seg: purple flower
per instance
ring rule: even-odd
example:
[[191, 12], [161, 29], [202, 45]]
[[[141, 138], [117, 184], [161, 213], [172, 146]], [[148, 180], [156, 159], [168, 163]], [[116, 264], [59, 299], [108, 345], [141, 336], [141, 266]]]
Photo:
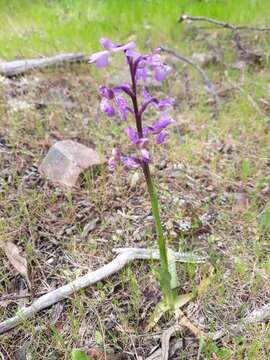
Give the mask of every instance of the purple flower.
[[149, 141], [147, 137], [140, 138], [137, 132], [135, 132], [133, 128], [129, 127], [125, 129], [125, 132], [131, 141], [134, 146], [140, 149], [141, 149], [148, 144], [148, 140]]
[[124, 165], [126, 167], [130, 169], [136, 169], [140, 167], [141, 165], [140, 161], [138, 161], [140, 160], [130, 156], [121, 156], [121, 161]]
[[103, 51], [92, 54], [89, 59], [89, 63], [93, 63], [95, 62], [97, 67], [100, 68], [106, 67], [108, 64], [108, 59], [110, 52], [114, 52], [125, 51], [133, 48], [137, 45], [133, 42], [128, 42], [127, 44], [121, 45], [117, 45], [113, 44], [110, 40], [106, 38], [102, 38], [100, 41], [101, 44], [105, 50]]
[[129, 108], [127, 100], [122, 96], [115, 96], [114, 101], [116, 106], [117, 106], [120, 117], [123, 120], [127, 120], [128, 111], [129, 112], [131, 112], [131, 109]]
[[166, 97], [165, 99], [161, 100], [157, 103], [157, 106], [158, 110], [163, 111], [164, 111], [170, 108], [174, 103], [174, 99], [170, 97]]
[[115, 115], [115, 111], [113, 107], [110, 103], [110, 102], [107, 98], [103, 97], [100, 104], [100, 108], [103, 113], [107, 114], [108, 117], [113, 117]]
[[152, 99], [152, 96], [151, 95], [147, 90], [145, 86], [142, 86], [142, 95], [144, 99], [146, 102]]
[[148, 130], [152, 133], [154, 134], [158, 134], [163, 130], [169, 125], [175, 122], [174, 121], [169, 115], [163, 115], [160, 119], [151, 126], [148, 126]]
[[145, 87], [142, 87], [142, 94], [144, 98], [145, 101], [142, 106], [140, 110], [140, 114], [142, 115], [149, 105], [153, 105], [157, 110], [161, 111], [165, 111], [169, 109], [173, 104], [174, 103], [174, 99], [170, 97], [166, 97], [166, 98], [159, 101], [156, 98], [152, 97], [146, 89]]
[[169, 67], [165, 65], [162, 61], [160, 54], [160, 49], [156, 49], [153, 55], [148, 56], [147, 61], [148, 65], [152, 68], [154, 72], [154, 76], [157, 81], [163, 81], [166, 77], [169, 71]]
[[167, 66], [166, 66], [162, 64], [163, 65], [156, 66], [154, 70], [154, 76], [157, 81], [162, 81], [166, 78], [169, 71]]

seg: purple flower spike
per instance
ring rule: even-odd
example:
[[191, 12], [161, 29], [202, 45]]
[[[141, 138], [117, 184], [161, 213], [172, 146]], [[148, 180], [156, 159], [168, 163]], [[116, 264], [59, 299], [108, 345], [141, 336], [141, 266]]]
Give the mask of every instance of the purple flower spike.
[[113, 117], [115, 115], [115, 111], [113, 107], [110, 103], [108, 99], [104, 97], [104, 99], [103, 97], [100, 104], [100, 108], [103, 113], [107, 114], [108, 117]]
[[160, 132], [156, 137], [156, 142], [157, 144], [161, 144], [165, 142], [168, 136], [168, 133], [164, 131]]

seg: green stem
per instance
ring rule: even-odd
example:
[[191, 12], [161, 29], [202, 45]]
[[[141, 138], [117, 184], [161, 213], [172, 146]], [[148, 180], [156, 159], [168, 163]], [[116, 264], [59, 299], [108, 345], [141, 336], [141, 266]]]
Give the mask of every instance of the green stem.
[[174, 296], [173, 291], [171, 287], [171, 280], [170, 282], [171, 276], [169, 270], [168, 257], [167, 253], [166, 240], [164, 236], [161, 222], [159, 210], [158, 201], [154, 185], [151, 176], [150, 172], [149, 167], [146, 163], [143, 167], [143, 170], [147, 184], [148, 191], [150, 196], [151, 206], [156, 228], [159, 250], [160, 254], [161, 272], [160, 274], [161, 278], [161, 287], [165, 300], [172, 309], [174, 308]]

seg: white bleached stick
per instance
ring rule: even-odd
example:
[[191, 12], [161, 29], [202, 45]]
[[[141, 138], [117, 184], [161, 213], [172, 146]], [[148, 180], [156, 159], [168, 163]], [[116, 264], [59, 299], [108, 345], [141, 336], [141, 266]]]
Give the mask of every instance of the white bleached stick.
[[[68, 297], [79, 290], [85, 288], [98, 282], [119, 271], [127, 264], [131, 261], [138, 259], [138, 260], [149, 259], [159, 259], [159, 255], [158, 251], [138, 248], [127, 248], [123, 249], [114, 249], [114, 252], [118, 253], [117, 257], [109, 263], [94, 271], [92, 271], [83, 276], [82, 276], [71, 282], [40, 297], [33, 302], [32, 305], [20, 309], [15, 316], [0, 323], [0, 334], [1, 334], [17, 326], [24, 321], [32, 317], [40, 311], [49, 307]], [[170, 251], [175, 257], [176, 261], [183, 262], [191, 262], [200, 263], [204, 261], [204, 258], [195, 255], [183, 253], [175, 253], [170, 250]]]

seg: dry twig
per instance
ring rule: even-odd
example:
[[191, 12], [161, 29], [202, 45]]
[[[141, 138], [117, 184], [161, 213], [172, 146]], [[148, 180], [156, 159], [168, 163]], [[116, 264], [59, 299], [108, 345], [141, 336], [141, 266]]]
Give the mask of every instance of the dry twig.
[[229, 29], [233, 31], [245, 30], [252, 31], [265, 32], [270, 31], [270, 27], [260, 27], [244, 25], [236, 25], [216, 20], [216, 19], [209, 18], [204, 16], [191, 16], [186, 14], [182, 14], [178, 20], [180, 23], [186, 21], [186, 20], [193, 21], [201, 21], [210, 23], [223, 28]]
[[0, 62], [0, 75], [4, 76], [9, 77], [20, 75], [30, 70], [34, 69], [38, 69], [46, 67], [53, 66], [62, 65], [63, 63], [80, 62], [85, 60], [84, 54], [70, 53], [66, 54], [60, 54], [53, 57], [46, 58], [40, 59], [35, 59], [19, 60], [7, 62]]
[[[117, 257], [109, 263], [94, 271], [88, 273], [67, 284], [44, 295], [35, 300], [31, 306], [21, 308], [15, 316], [0, 323], [0, 334], [1, 334], [17, 326], [24, 321], [32, 317], [40, 311], [68, 297], [79, 290], [80, 290], [96, 283], [119, 271], [127, 264], [131, 261], [146, 259], [159, 259], [159, 252], [156, 250], [151, 250], [136, 248], [127, 248], [123, 249], [115, 249], [114, 252], [118, 253]], [[204, 261], [204, 258], [195, 256], [195, 255], [184, 253], [176, 253], [172, 252], [175, 257], [175, 261], [184, 262], [191, 262], [200, 263]]]
[[214, 86], [212, 82], [209, 79], [205, 71], [198, 65], [194, 62], [188, 58], [181, 55], [170, 49], [169, 49], [162, 46], [160, 47], [161, 51], [165, 52], [173, 56], [179, 60], [193, 67], [199, 74], [203, 80], [208, 90], [212, 93], [214, 101], [215, 108], [214, 111], [214, 118], [218, 118], [219, 112], [220, 101]]

